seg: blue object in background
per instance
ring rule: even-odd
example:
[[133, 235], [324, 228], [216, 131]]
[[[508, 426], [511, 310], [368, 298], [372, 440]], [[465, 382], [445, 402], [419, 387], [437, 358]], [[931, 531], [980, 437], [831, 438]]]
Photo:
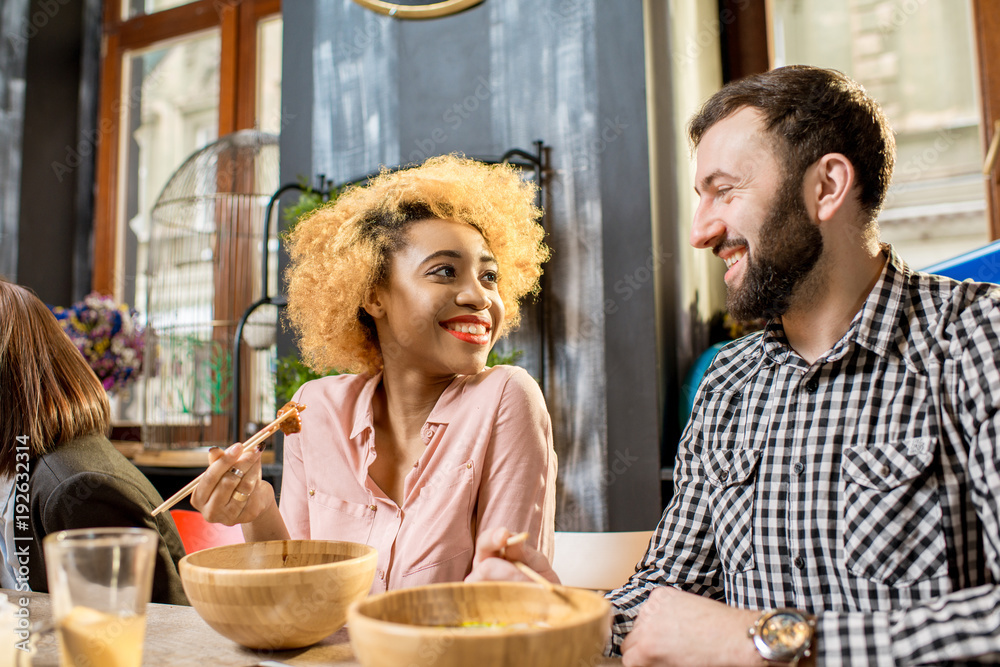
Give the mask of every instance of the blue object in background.
[[706, 349], [695, 361], [685, 378], [684, 384], [681, 388], [681, 401], [679, 419], [678, 423], [683, 427], [687, 422], [690, 415], [697, 390], [704, 375], [717, 353], [727, 344], [733, 341], [724, 341], [715, 344]]
[[942, 262], [937, 263], [921, 270], [922, 272], [944, 276], [958, 280], [970, 279], [977, 282], [983, 282], [1000, 283], [1000, 240]]
[[[978, 282], [1000, 283], [1000, 239], [985, 246], [932, 265], [920, 270], [925, 273], [940, 275], [961, 281], [968, 279]], [[681, 399], [679, 424], [686, 424], [692, 409], [695, 395], [704, 374], [720, 349], [731, 340], [715, 344], [704, 351], [697, 359], [689, 371], [681, 390]]]

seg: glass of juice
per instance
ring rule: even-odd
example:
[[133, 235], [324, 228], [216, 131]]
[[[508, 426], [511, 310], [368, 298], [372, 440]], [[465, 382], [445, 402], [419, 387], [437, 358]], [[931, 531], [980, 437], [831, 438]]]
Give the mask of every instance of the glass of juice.
[[159, 536], [155, 531], [143, 528], [96, 528], [59, 531], [44, 538], [45, 559], [54, 620], [60, 644], [60, 664], [64, 667], [88, 666], [141, 667], [146, 605], [149, 601]]

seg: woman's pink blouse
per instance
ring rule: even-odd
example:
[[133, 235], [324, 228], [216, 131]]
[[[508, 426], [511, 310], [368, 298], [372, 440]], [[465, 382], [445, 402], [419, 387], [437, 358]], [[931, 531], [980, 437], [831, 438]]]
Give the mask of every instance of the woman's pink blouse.
[[550, 420], [539, 385], [520, 367], [496, 366], [473, 376], [458, 376], [445, 390], [423, 425], [422, 436], [426, 448], [405, 479], [403, 504], [397, 505], [369, 478], [368, 469], [376, 457], [371, 401], [382, 376], [344, 375], [327, 377], [304, 384], [293, 400], [306, 404], [300, 433], [285, 437], [280, 508], [292, 539], [328, 539], [366, 543], [378, 549], [378, 564], [372, 592], [440, 582], [460, 581], [471, 571], [475, 541], [480, 532], [503, 526], [514, 532], [528, 531], [530, 544], [552, 559], [557, 465]]

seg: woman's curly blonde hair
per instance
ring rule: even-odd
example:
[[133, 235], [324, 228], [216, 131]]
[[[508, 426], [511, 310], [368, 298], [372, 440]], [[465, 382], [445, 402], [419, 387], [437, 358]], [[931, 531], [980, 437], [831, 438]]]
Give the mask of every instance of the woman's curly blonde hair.
[[465, 222], [481, 232], [498, 265], [498, 291], [507, 312], [501, 336], [520, 322], [519, 299], [538, 292], [542, 264], [551, 253], [543, 241], [544, 231], [539, 223], [542, 212], [535, 204], [536, 186], [522, 179], [517, 168], [509, 165], [489, 165], [459, 156], [432, 157], [419, 166], [392, 172], [385, 170], [366, 185], [349, 189], [331, 203], [301, 218], [289, 237], [288, 301], [287, 316], [296, 333], [305, 364], [317, 371], [377, 372], [383, 365], [373, 320], [362, 307], [365, 298], [376, 285], [385, 284], [392, 254], [405, 246], [408, 223], [431, 217]]

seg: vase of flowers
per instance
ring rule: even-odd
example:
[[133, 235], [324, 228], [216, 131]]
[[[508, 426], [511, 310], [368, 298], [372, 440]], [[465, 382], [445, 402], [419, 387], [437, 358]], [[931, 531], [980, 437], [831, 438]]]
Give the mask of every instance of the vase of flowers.
[[128, 387], [139, 375], [143, 359], [144, 337], [136, 311], [123, 304], [117, 303], [111, 298], [95, 292], [68, 308], [56, 307], [52, 310], [62, 328], [80, 351], [101, 382], [108, 394], [112, 395]]

